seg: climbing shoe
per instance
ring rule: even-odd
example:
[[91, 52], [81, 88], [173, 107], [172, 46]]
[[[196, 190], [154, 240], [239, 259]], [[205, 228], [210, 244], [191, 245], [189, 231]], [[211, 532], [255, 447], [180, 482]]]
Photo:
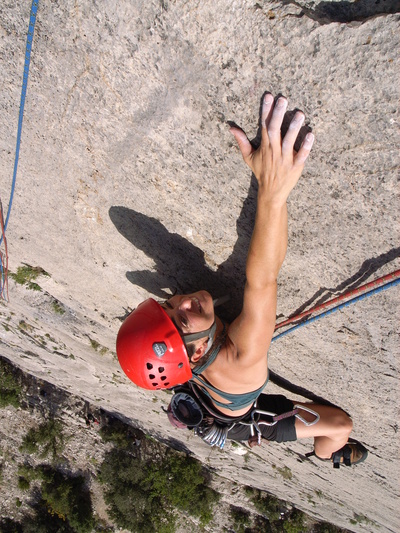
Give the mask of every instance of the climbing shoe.
[[332, 454], [331, 459], [334, 468], [338, 468], [342, 465], [349, 466], [364, 462], [368, 455], [368, 451], [362, 444], [355, 440], [349, 439], [346, 445]]
[[345, 446], [333, 453], [330, 459], [324, 459], [317, 456], [314, 451], [307, 453], [306, 456], [307, 458], [313, 456], [320, 460], [325, 461], [331, 461], [334, 468], [338, 468], [342, 465], [349, 466], [364, 462], [368, 455], [368, 450], [359, 442], [353, 439], [349, 439], [349, 440]]

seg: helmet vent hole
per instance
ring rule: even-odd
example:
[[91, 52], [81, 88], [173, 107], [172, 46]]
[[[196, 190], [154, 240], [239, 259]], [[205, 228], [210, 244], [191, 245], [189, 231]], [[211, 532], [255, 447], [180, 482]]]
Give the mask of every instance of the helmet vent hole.
[[183, 363], [182, 362], [178, 364], [178, 368], [182, 368], [183, 367]]
[[151, 379], [155, 379], [155, 375], [151, 374], [149, 374], [149, 378]]
[[148, 364], [146, 365], [148, 370], [151, 370], [153, 367], [154, 366], [150, 363], [146, 363]]
[[165, 368], [164, 370], [164, 367], [160, 367], [159, 366], [158, 371], [160, 374], [164, 372]]
[[162, 376], [161, 379], [161, 381], [164, 381], [168, 378], [166, 376]]
[[158, 383], [152, 383], [153, 386], [156, 387], [158, 386]]
[[169, 384], [169, 382], [167, 382], [163, 384], [165, 385], [163, 386], [168, 386]]

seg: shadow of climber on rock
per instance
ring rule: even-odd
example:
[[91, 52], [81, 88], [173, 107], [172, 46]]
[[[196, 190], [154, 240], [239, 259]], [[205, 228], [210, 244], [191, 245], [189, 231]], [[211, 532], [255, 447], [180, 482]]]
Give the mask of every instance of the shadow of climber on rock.
[[248, 194], [237, 222], [237, 229], [238, 237], [231, 254], [229, 258], [218, 267], [217, 271], [210, 270], [206, 262], [204, 252], [179, 234], [169, 232], [165, 226], [158, 220], [131, 209], [121, 206], [112, 206], [109, 211], [110, 218], [117, 229], [133, 246], [143, 252], [155, 262], [155, 270], [128, 271], [125, 276], [132, 283], [161, 298], [168, 298], [171, 292], [189, 293], [197, 290], [201, 287], [209, 292], [216, 298], [230, 294], [229, 304], [224, 305], [220, 310], [225, 319], [233, 319], [239, 314], [242, 302], [242, 288], [245, 282], [245, 264], [247, 251], [254, 222], [256, 203], [256, 184], [253, 176]]

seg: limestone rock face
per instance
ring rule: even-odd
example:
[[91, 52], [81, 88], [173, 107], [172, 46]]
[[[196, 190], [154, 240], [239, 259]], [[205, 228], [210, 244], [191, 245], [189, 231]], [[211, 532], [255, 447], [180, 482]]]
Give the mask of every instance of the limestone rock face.
[[[354, 417], [354, 435], [371, 450], [367, 464], [334, 472], [328, 465], [302, 458], [313, 443], [273, 444], [252, 451], [246, 462], [228, 449], [222, 454], [169, 425], [160, 407], [169, 403], [168, 393], [139, 390], [124, 377], [114, 355], [115, 338], [121, 319], [145, 297], [162, 297], [169, 292], [206, 288], [218, 296], [230, 292], [232, 301], [222, 311], [229, 320], [240, 310], [246, 256], [255, 210], [256, 188], [229, 131], [227, 121], [237, 122], [252, 138], [256, 137], [260, 100], [264, 91], [286, 95], [290, 110], [302, 109], [317, 139], [302, 178], [289, 200], [289, 250], [279, 278], [278, 320], [399, 269], [398, 177], [399, 159], [399, 15], [396, 1], [327, 2], [231, 0], [152, 0], [62, 1], [40, 0], [34, 39], [16, 189], [7, 234], [11, 272], [24, 263], [40, 267], [50, 275], [36, 279], [43, 291], [31, 291], [10, 281], [10, 302], [1, 306], [1, 354], [29, 371], [128, 418], [152, 434], [179, 441], [226, 477], [269, 491], [321, 519], [358, 531], [399, 531], [396, 499], [399, 475], [398, 432], [398, 285], [297, 331], [273, 343], [269, 355], [270, 367], [285, 378], [342, 407]], [[6, 212], [10, 192], [30, 2], [7, 2], [0, 9], [1, 96], [0, 151], [0, 196]], [[290, 481], [278, 473], [283, 465], [293, 472]], [[271, 383], [270, 392], [280, 391]]]

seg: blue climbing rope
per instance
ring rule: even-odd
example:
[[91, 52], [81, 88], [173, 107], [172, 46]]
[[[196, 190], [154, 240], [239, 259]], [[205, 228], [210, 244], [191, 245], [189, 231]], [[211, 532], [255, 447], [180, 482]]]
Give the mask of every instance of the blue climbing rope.
[[355, 297], [324, 312], [320, 314], [313, 317], [309, 318], [298, 324], [288, 329], [272, 338], [272, 342], [298, 329], [319, 319], [329, 315], [336, 311], [348, 306], [367, 297], [380, 292], [400, 283], [400, 277], [383, 285], [379, 287], [373, 289]]
[[[5, 233], [8, 223], [12, 206], [15, 188], [21, 140], [23, 117], [28, 80], [30, 62], [36, 17], [39, 0], [32, 0], [29, 25], [27, 37], [24, 68], [20, 104], [18, 125], [13, 177], [7, 213], [5, 221], [2, 225], [2, 231], [0, 235], [0, 246], [5, 240]], [[0, 297], [3, 296], [3, 291], [6, 284], [6, 275], [7, 271], [4, 267], [2, 258], [0, 254]]]

